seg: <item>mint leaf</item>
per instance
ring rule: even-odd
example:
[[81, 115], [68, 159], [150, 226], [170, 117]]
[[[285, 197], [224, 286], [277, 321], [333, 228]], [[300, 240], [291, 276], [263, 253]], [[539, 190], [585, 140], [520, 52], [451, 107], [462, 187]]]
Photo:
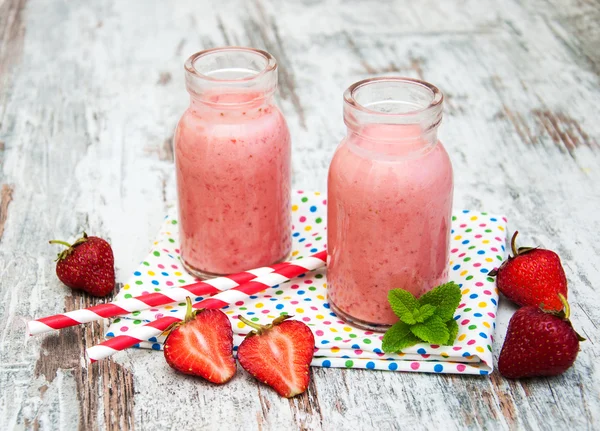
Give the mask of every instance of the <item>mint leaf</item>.
[[453, 318], [455, 312], [460, 302], [462, 296], [460, 288], [455, 282], [450, 282], [439, 286], [428, 292], [419, 298], [418, 303], [422, 306], [428, 304], [436, 307], [435, 315], [439, 317], [443, 323]]
[[408, 291], [401, 289], [395, 289], [388, 292], [388, 300], [392, 309], [402, 322], [411, 325], [417, 323], [413, 316], [413, 311], [418, 307], [418, 303], [414, 296]]
[[418, 308], [413, 312], [413, 316], [416, 322], [421, 323], [423, 322], [433, 315], [436, 311], [436, 307], [432, 305], [428, 304], [426, 304]]
[[416, 344], [420, 341], [410, 330], [410, 325], [403, 322], [397, 322], [387, 330], [383, 338], [382, 346], [382, 350], [387, 353], [395, 353], [401, 351], [401, 350]]
[[448, 342], [449, 336], [449, 330], [445, 323], [438, 315], [434, 315], [424, 322], [410, 326], [410, 331], [421, 340], [433, 344], [444, 344]]
[[387, 331], [383, 338], [382, 348], [386, 352], [397, 352], [405, 348], [417, 344], [420, 340], [431, 344], [448, 345], [453, 345], [458, 333], [458, 323], [452, 319], [462, 297], [460, 286], [453, 282], [450, 282], [439, 286], [425, 294], [418, 300], [408, 291], [401, 289], [396, 289], [388, 291], [388, 300], [392, 309], [400, 320]]
[[448, 341], [444, 344], [449, 346], [453, 345], [455, 340], [458, 333], [458, 326], [457, 322], [453, 319], [450, 320], [445, 323], [447, 327], [449, 332], [449, 336]]

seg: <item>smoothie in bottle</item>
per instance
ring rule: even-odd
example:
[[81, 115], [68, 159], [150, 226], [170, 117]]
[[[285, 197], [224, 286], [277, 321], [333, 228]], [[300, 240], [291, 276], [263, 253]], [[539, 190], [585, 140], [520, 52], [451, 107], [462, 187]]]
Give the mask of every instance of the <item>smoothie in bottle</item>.
[[187, 270], [200, 277], [233, 273], [271, 264], [286, 259], [291, 249], [290, 187], [291, 177], [291, 148], [289, 132], [283, 116], [272, 100], [277, 84], [277, 66], [273, 57], [266, 52], [247, 48], [221, 48], [201, 52], [191, 56], [185, 64], [187, 89], [191, 96], [191, 104], [179, 122], [174, 140], [178, 193], [181, 251], [182, 260]]
[[328, 182], [328, 250], [330, 257], [328, 268], [328, 300], [337, 315], [355, 325], [374, 330], [384, 330], [398, 320], [390, 307], [387, 298], [389, 289], [403, 288], [417, 297], [447, 280], [449, 243], [453, 189], [452, 167], [447, 153], [437, 138], [437, 128], [442, 118], [442, 95], [436, 87], [424, 82], [402, 78], [382, 78], [362, 81], [351, 86], [344, 94], [344, 118], [349, 133], [337, 149], [330, 166]]

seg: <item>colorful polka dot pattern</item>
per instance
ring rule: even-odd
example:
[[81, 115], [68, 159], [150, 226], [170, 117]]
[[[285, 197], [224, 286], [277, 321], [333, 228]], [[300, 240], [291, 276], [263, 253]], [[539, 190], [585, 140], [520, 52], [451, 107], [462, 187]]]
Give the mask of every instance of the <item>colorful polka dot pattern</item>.
[[[289, 314], [309, 325], [315, 335], [316, 345], [313, 366], [401, 371], [488, 375], [492, 370], [492, 345], [498, 297], [494, 279], [486, 275], [494, 268], [500, 265], [505, 258], [506, 218], [485, 213], [464, 210], [453, 215], [450, 260], [450, 279], [461, 285], [463, 297], [455, 316], [459, 326], [459, 333], [453, 346], [443, 346], [422, 344], [406, 349], [403, 353], [390, 355], [381, 351], [382, 334], [357, 329], [343, 322], [331, 311], [327, 302], [326, 269], [313, 272], [267, 290], [223, 309], [232, 321], [236, 349], [249, 329], [237, 317], [240, 313], [253, 321], [265, 323], [282, 314]], [[194, 278], [184, 271], [179, 261], [177, 219], [172, 215], [168, 215], [158, 237], [148, 255], [119, 294], [119, 299], [195, 282]], [[326, 248], [326, 197], [318, 192], [296, 191], [293, 196], [292, 208], [293, 220], [293, 258], [298, 259]], [[125, 318], [115, 319], [108, 329], [108, 336], [127, 333], [130, 328], [170, 313], [183, 317], [186, 305], [181, 303], [133, 313]], [[161, 350], [164, 336], [141, 343], [138, 347]]]

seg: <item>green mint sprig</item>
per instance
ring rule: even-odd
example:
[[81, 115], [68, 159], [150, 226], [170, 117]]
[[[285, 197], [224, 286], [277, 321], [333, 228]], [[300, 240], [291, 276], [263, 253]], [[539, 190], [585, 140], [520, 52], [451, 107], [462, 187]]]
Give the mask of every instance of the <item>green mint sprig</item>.
[[408, 291], [401, 289], [395, 289], [388, 292], [388, 300], [392, 309], [400, 320], [387, 331], [383, 337], [382, 350], [387, 353], [394, 353], [421, 342], [443, 345], [452, 345], [458, 333], [458, 325], [453, 317], [461, 299], [461, 289], [454, 281], [438, 286], [429, 292], [421, 296], [418, 300]]

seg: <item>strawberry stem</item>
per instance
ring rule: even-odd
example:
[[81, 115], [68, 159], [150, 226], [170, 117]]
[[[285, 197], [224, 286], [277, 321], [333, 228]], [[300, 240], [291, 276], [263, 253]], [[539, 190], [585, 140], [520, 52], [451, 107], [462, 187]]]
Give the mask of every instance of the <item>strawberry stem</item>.
[[[570, 316], [570, 306], [566, 298], [563, 294], [559, 293], [558, 292], [558, 296], [564, 308], [564, 319], [568, 321]], [[579, 342], [587, 341], [585, 340], [587, 339], [583, 337], [576, 331], [575, 331], [573, 327], [573, 330], [575, 333]]]
[[195, 317], [195, 313], [192, 307], [192, 302], [190, 297], [186, 297], [186, 312], [184, 320], [184, 324], [194, 319]]
[[75, 247], [87, 241], [88, 237], [88, 236], [85, 231], [84, 231], [81, 238], [80, 238], [74, 242], [72, 246]]
[[68, 243], [64, 241], [58, 240], [50, 240], [49, 243], [52, 244], [59, 244], [63, 245], [67, 247], [71, 247], [71, 244]]
[[516, 238], [518, 234], [518, 231], [515, 231], [512, 237], [511, 242], [511, 247], [513, 255], [513, 257], [515, 257], [519, 254], [516, 245]]
[[567, 300], [563, 294], [559, 293], [558, 294], [559, 298], [562, 304], [563, 304], [564, 310], [565, 319], [568, 320], [570, 316], [570, 306]]
[[237, 318], [247, 325], [257, 330], [261, 330], [263, 327], [262, 325], [252, 322], [240, 315]]

